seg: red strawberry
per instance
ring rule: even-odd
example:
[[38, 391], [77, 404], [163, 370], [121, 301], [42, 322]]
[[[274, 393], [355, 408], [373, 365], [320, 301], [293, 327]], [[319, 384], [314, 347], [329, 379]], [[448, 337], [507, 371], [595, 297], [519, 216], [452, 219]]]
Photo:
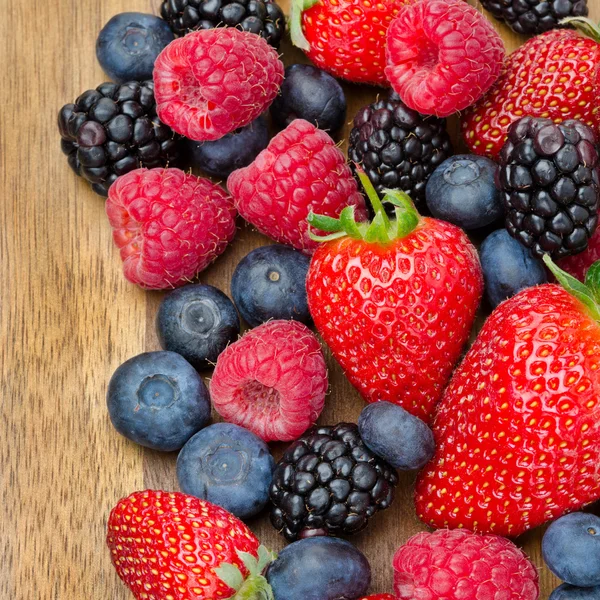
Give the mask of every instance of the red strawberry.
[[583, 282], [588, 270], [596, 261], [600, 260], [600, 227], [590, 239], [586, 250], [578, 254], [570, 256], [557, 262], [561, 268], [579, 280]]
[[384, 72], [385, 64], [385, 39], [387, 28], [394, 17], [407, 0], [362, 1], [358, 0], [292, 0], [290, 20], [290, 32], [293, 44], [304, 50], [316, 66], [336, 76], [353, 82], [385, 86], [389, 85]]
[[[600, 122], [596, 108], [596, 100], [600, 92], [598, 73], [600, 58], [600, 29], [588, 26], [585, 30], [593, 39], [573, 30], [554, 30], [530, 39], [506, 59], [504, 71], [490, 91], [475, 105], [465, 113], [462, 123], [462, 131], [468, 147], [475, 153], [496, 157], [504, 144], [510, 125], [524, 115], [549, 118], [558, 123], [571, 118], [583, 121], [597, 130]], [[579, 25], [581, 19], [573, 18], [574, 24]]]
[[545, 285], [527, 289], [500, 305], [491, 315], [451, 381], [438, 408], [434, 426], [437, 448], [435, 456], [421, 473], [416, 490], [417, 513], [424, 522], [436, 528], [456, 527], [508, 536], [517, 536], [529, 529], [600, 498], [600, 308], [597, 304], [600, 262], [590, 270], [589, 289], [559, 269], [546, 257], [546, 264], [569, 291], [556, 285]]
[[273, 557], [260, 543], [247, 526], [224, 509], [189, 495], [149, 490], [135, 493], [121, 500], [111, 512], [108, 522], [107, 544], [110, 550], [112, 562], [118, 574], [138, 600], [166, 599], [171, 600], [207, 600], [231, 598], [238, 591], [240, 598], [256, 598], [273, 599], [271, 589], [262, 573]]
[[418, 417], [428, 420], [468, 337], [482, 292], [482, 274], [476, 251], [462, 230], [451, 224], [431, 218], [420, 218], [408, 196], [400, 191], [388, 192], [383, 201], [396, 206], [396, 219], [389, 221], [373, 187], [364, 172], [358, 173], [376, 212], [373, 222], [356, 224], [352, 208], [345, 208], [338, 220], [311, 215], [310, 225], [332, 232], [327, 242], [320, 245], [314, 254], [307, 279], [309, 308], [316, 327], [353, 384], [368, 403], [383, 400], [396, 403]]

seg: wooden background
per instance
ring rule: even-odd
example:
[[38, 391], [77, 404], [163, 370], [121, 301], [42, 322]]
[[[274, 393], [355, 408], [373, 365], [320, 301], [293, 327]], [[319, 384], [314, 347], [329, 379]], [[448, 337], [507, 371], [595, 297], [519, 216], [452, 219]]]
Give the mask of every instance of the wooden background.
[[[60, 151], [56, 117], [59, 107], [106, 80], [94, 56], [95, 37], [105, 22], [116, 13], [131, 10], [158, 13], [159, 0], [64, 0], [41, 2], [0, 0], [0, 229], [0, 321], [1, 327], [0, 466], [2, 511], [0, 517], [0, 599], [5, 600], [124, 600], [131, 597], [112, 569], [104, 542], [107, 513], [119, 498], [142, 488], [176, 489], [175, 456], [144, 450], [116, 434], [109, 421], [105, 406], [105, 387], [114, 369], [128, 357], [158, 348], [153, 319], [162, 294], [142, 291], [125, 282], [104, 211], [104, 200], [94, 195], [86, 183], [73, 175]], [[373, 592], [391, 591], [392, 574], [390, 562], [395, 549], [421, 528], [412, 505], [413, 475], [402, 476], [394, 506], [377, 517], [367, 530], [352, 539], [369, 557], [374, 572]], [[363, 403], [328, 355], [331, 391], [321, 423], [357, 419]], [[228, 291], [233, 267], [250, 249], [268, 240], [242, 226], [231, 249], [200, 279]], [[540, 558], [540, 530], [519, 540], [540, 570], [544, 600], [557, 583]], [[378, 90], [347, 85], [348, 122], [359, 108], [376, 97]], [[279, 549], [283, 542], [264, 518], [250, 524], [266, 545]], [[494, 21], [510, 51], [524, 40]], [[302, 60], [301, 54], [283, 46], [286, 63]], [[600, 18], [600, 0], [591, 0], [593, 17]]]

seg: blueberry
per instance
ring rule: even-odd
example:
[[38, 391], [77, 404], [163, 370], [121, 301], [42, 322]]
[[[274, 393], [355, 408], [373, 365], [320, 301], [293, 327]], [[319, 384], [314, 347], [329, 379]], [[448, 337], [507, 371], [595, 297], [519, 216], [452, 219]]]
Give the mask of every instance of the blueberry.
[[237, 339], [240, 329], [239, 317], [231, 300], [221, 290], [209, 285], [195, 284], [176, 289], [165, 296], [158, 310], [156, 321], [157, 334], [162, 348], [180, 354], [196, 368], [205, 368], [215, 364], [220, 353], [231, 343]]
[[160, 351], [140, 354], [128, 360], [117, 368], [110, 380], [107, 393], [107, 402], [110, 419], [118, 432], [134, 442], [153, 449], [164, 451], [179, 450], [189, 438], [205, 426], [210, 418], [210, 404], [208, 391], [201, 378], [193, 367], [180, 355], [172, 352]]
[[572, 586], [568, 584], [562, 584], [554, 590], [550, 596], [549, 600], [600, 600], [600, 586], [589, 587], [585, 588]]
[[338, 538], [324, 537], [313, 537], [294, 542], [282, 550], [277, 558], [269, 567], [266, 576], [272, 588], [275, 600], [332, 600], [360, 598], [366, 594], [371, 578], [371, 569], [365, 556], [349, 542]]
[[204, 142], [187, 141], [189, 163], [202, 170], [207, 174], [218, 178], [225, 179], [235, 170], [246, 166], [253, 162], [257, 155], [266, 148], [269, 142], [269, 135], [266, 120], [261, 116], [250, 124], [231, 133], [226, 135], [219, 140]]
[[292, 319], [308, 324], [311, 318], [308, 309], [306, 289], [306, 280], [310, 258], [291, 248], [281, 245], [271, 245], [257, 248], [244, 257], [237, 266], [232, 277], [231, 288], [233, 299], [241, 315], [248, 324], [254, 327], [271, 319]]
[[363, 409], [358, 422], [359, 432], [364, 442], [369, 449], [396, 468], [403, 470], [416, 470], [422, 468], [433, 456], [435, 449], [435, 445], [432, 431], [422, 420], [412, 415], [399, 406], [388, 402], [379, 402], [369, 405]]
[[488, 158], [472, 155], [456, 155], [445, 160], [433, 173], [427, 182], [426, 191], [426, 203], [434, 217], [448, 221], [467, 230], [480, 228], [492, 224], [504, 215], [501, 194], [495, 183], [497, 165]]
[[542, 552], [544, 560], [552, 572], [563, 581], [574, 586], [585, 587], [600, 586], [600, 518], [592, 514], [577, 512], [562, 517], [551, 524], [544, 535], [542, 542]]
[[249, 518], [259, 513], [267, 505], [275, 462], [264, 441], [249, 431], [236, 425], [227, 423], [219, 423], [207, 427], [193, 436], [184, 446], [177, 459], [177, 476], [181, 490], [185, 493], [207, 500], [224, 508], [241, 519]]
[[97, 58], [104, 71], [116, 82], [121, 83], [134, 80], [141, 81], [152, 79], [154, 63], [158, 55], [168, 44], [174, 40], [174, 35], [166, 21], [154, 15], [134, 12], [119, 13], [111, 18], [103, 28], [98, 36], [96, 44], [96, 52]]
[[284, 128], [295, 119], [305, 119], [321, 129], [334, 133], [341, 128], [344, 123], [346, 115], [346, 99], [342, 88], [335, 78], [314, 66], [302, 64], [294, 64], [287, 67], [285, 71], [285, 78], [278, 95], [271, 107], [271, 114], [274, 121], [280, 128]]
[[480, 249], [480, 258], [485, 281], [486, 295], [490, 304], [494, 308], [503, 301], [513, 296], [524, 288], [542, 284], [547, 282], [547, 273], [541, 260], [533, 256], [530, 250], [524, 246], [511, 236], [506, 229], [500, 229], [490, 234], [483, 242]]

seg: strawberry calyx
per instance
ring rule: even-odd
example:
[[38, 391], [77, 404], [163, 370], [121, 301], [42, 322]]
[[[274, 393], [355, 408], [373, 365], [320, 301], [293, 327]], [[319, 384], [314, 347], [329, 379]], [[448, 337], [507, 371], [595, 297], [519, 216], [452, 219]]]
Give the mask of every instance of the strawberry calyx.
[[[341, 212], [339, 218], [335, 218], [315, 214], [311, 211], [307, 219], [311, 227], [328, 233], [328, 235], [322, 236], [309, 231], [309, 235], [313, 240], [321, 242], [329, 241], [344, 237], [348, 237], [372, 243], [386, 244], [405, 237], [415, 229], [419, 223], [420, 217], [411, 199], [405, 192], [398, 190], [384, 190], [385, 194], [381, 200], [370, 180], [364, 171], [357, 167], [356, 172], [374, 210], [375, 215], [372, 221], [356, 222], [354, 206], [347, 206]], [[394, 206], [395, 218], [390, 219], [384, 208], [384, 204], [390, 204]]]
[[267, 567], [277, 556], [262, 545], [258, 548], [258, 558], [249, 553], [237, 550], [238, 556], [248, 571], [249, 575], [245, 577], [237, 566], [232, 564], [226, 563], [215, 569], [215, 574], [228, 586], [236, 592], [229, 600], [274, 600], [272, 589], [263, 574]]
[[578, 30], [581, 33], [599, 43], [600, 43], [600, 26], [595, 22], [589, 18], [585, 17], [569, 17], [560, 21], [559, 25], [571, 26]]
[[310, 45], [304, 34], [302, 27], [302, 13], [315, 5], [319, 0], [292, 0], [290, 8], [289, 26], [290, 30], [290, 35], [293, 45], [305, 51], [310, 50]]

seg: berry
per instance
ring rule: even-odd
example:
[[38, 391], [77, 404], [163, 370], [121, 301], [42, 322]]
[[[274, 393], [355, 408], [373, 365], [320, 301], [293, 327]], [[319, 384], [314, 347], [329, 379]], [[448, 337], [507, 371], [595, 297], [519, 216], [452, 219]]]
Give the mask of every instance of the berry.
[[201, 378], [192, 366], [181, 356], [172, 352], [147, 352], [131, 358], [117, 368], [110, 380], [107, 392], [107, 407], [112, 424], [119, 433], [134, 442], [146, 447], [167, 452], [180, 449], [190, 437], [207, 425], [210, 418], [210, 403], [208, 391]]
[[96, 56], [103, 69], [111, 79], [119, 83], [130, 81], [143, 81], [152, 79], [154, 63], [159, 53], [173, 40], [174, 36], [167, 23], [155, 15], [133, 12], [119, 13], [111, 18], [101, 30], [96, 42]]
[[209, 181], [176, 169], [139, 169], [123, 176], [111, 187], [106, 207], [107, 216], [113, 229], [113, 239], [120, 251], [126, 279], [147, 289], [164, 289], [185, 284], [223, 253], [235, 234], [235, 219], [236, 213], [231, 200], [222, 189]]
[[310, 238], [306, 219], [311, 211], [335, 217], [347, 206], [354, 206], [359, 219], [366, 217], [366, 208], [362, 197], [347, 165], [343, 154], [327, 134], [306, 121], [297, 119], [271, 140], [267, 149], [260, 153], [252, 164], [231, 174], [228, 179], [227, 186], [242, 217], [257, 228], [262, 233], [281, 243], [290, 245], [310, 255], [319, 244]]
[[266, 444], [251, 432], [236, 425], [225, 423], [218, 423], [205, 428], [195, 435], [185, 444], [177, 459], [177, 478], [182, 491], [222, 507], [239, 518], [245, 519], [255, 516], [265, 507], [269, 499], [269, 492], [275, 463]]
[[143, 166], [150, 168], [176, 164], [179, 156], [179, 137], [167, 126], [157, 119], [154, 95], [154, 85], [151, 81], [141, 82], [131, 82], [120, 85], [108, 82], [101, 85], [95, 90], [89, 90], [80, 95], [74, 103], [63, 106], [58, 115], [58, 125], [61, 137], [61, 148], [74, 172], [91, 183], [93, 191], [102, 196], [107, 196], [110, 187], [117, 177]]
[[311, 65], [299, 64], [294, 64], [287, 67], [285, 71], [285, 78], [279, 94], [271, 106], [270, 112], [275, 123], [281, 128], [287, 127], [294, 119], [303, 119], [324, 130], [334, 133], [338, 131], [344, 123], [346, 116], [346, 100], [343, 89], [336, 79], [327, 73]]
[[552, 572], [565, 582], [574, 586], [585, 587], [600, 586], [600, 518], [596, 515], [584, 513], [573, 513], [562, 517], [552, 523], [545, 533], [542, 542], [542, 551], [544, 560]]
[[278, 48], [285, 31], [285, 17], [280, 7], [272, 0], [248, 0], [240, 2], [236, 0], [220, 0], [216, 2], [209, 0], [163, 0], [161, 7], [161, 15], [177, 35], [184, 35], [195, 30], [204, 30], [219, 27], [232, 27], [258, 35], [263, 38], [273, 47]]
[[359, 110], [355, 117], [349, 139], [349, 148], [348, 153], [352, 166], [361, 165], [378, 192], [383, 193], [385, 189], [399, 189], [408, 193], [416, 204], [424, 202], [427, 179], [434, 171], [452, 152], [452, 145], [446, 129], [446, 121], [435, 117], [421, 115], [405, 106], [393, 93], [387, 100], [380, 100]]
[[391, 594], [383, 593], [385, 594], [376, 594], [364, 597], [360, 600], [396, 600], [395, 596]]
[[464, 114], [461, 125], [465, 141], [472, 152], [496, 158], [506, 140], [509, 126], [523, 116], [550, 118], [557, 123], [570, 119], [579, 119], [597, 131], [600, 121], [594, 109], [598, 94], [597, 65], [600, 61], [600, 44], [575, 31], [562, 29], [545, 33], [527, 41], [506, 59], [504, 68], [496, 83], [482, 99]]
[[156, 316], [156, 329], [161, 348], [180, 354], [197, 369], [206, 368], [214, 364], [220, 354], [228, 345], [236, 340], [240, 331], [239, 317], [231, 300], [220, 290], [209, 285], [198, 284], [185, 286], [171, 292], [163, 298]]
[[210, 385], [211, 396], [215, 409], [225, 420], [247, 428], [267, 442], [294, 440], [315, 423], [323, 408], [328, 383], [326, 366], [318, 340], [305, 325], [294, 321], [271, 321], [248, 332], [239, 340], [231, 345], [219, 356]]
[[535, 568], [522, 551], [509, 540], [493, 535], [480, 536], [467, 531], [453, 531], [441, 530], [431, 533], [422, 532], [409, 539], [407, 543], [398, 550], [393, 559], [395, 574], [395, 591], [397, 600], [431, 599], [438, 598], [446, 600], [491, 600], [495, 598], [506, 600], [537, 600], [539, 595], [538, 575]]
[[272, 525], [289, 540], [320, 535], [342, 535], [353, 534], [365, 528], [370, 518], [378, 511], [388, 509], [394, 498], [394, 489], [398, 481], [397, 474], [391, 466], [370, 451], [362, 440], [357, 425], [342, 422], [334, 427], [320, 427], [312, 429], [290, 446], [275, 468], [270, 494], [272, 503], [271, 520]]
[[466, 230], [481, 228], [498, 221], [504, 214], [500, 191], [495, 184], [495, 177], [498, 169], [494, 162], [486, 158], [473, 155], [456, 155], [445, 160], [433, 173], [427, 182], [426, 193], [427, 206], [434, 217], [450, 222]]
[[[309, 309], [317, 329], [351, 382], [367, 402], [389, 401], [398, 404], [412, 414], [428, 422], [468, 338], [482, 292], [483, 280], [477, 252], [464, 233], [454, 225], [434, 219], [420, 217], [404, 193], [389, 191], [381, 202], [367, 177], [362, 171], [359, 175], [377, 214], [372, 223], [355, 224], [347, 211], [338, 221], [311, 216], [310, 223], [317, 228], [327, 227], [331, 237], [317, 248], [309, 269], [307, 284]], [[385, 216], [383, 204], [395, 205], [397, 217], [391, 220]]]
[[480, 248], [480, 259], [484, 277], [486, 297], [493, 309], [505, 300], [512, 297], [525, 288], [546, 283], [548, 279], [546, 271], [541, 260], [533, 256], [530, 250], [526, 248], [516, 240], [504, 229], [500, 229], [489, 235], [483, 242]]
[[423, 0], [416, 3], [405, 5], [389, 26], [387, 34], [385, 73], [392, 87], [408, 107], [421, 113], [445, 117], [462, 110], [476, 102], [493, 84], [501, 72], [505, 53], [502, 39], [480, 12], [462, 0]]
[[306, 279], [310, 261], [308, 257], [289, 247], [280, 245], [257, 247], [239, 262], [234, 272], [231, 283], [232, 296], [241, 315], [250, 326], [254, 327], [272, 319], [293, 319], [309, 325], [311, 318], [308, 309], [306, 290]]
[[600, 230], [598, 227], [596, 231], [589, 240], [587, 249], [576, 255], [569, 256], [558, 261], [558, 265], [564, 270], [581, 281], [584, 281], [586, 275], [589, 268], [598, 260], [600, 260]]
[[596, 586], [591, 588], [581, 588], [569, 585], [570, 584], [562, 584], [554, 590], [550, 596], [549, 600], [598, 600], [600, 597], [600, 586]]
[[284, 75], [284, 68], [275, 50], [262, 39], [254, 34], [232, 28], [219, 28], [196, 31], [174, 41], [161, 52], [155, 63], [154, 76], [157, 111], [159, 118], [179, 133], [192, 140], [201, 141], [216, 140], [231, 132], [252, 122], [269, 107], [277, 94]]
[[266, 576], [272, 588], [276, 600], [337, 600], [341, 598], [356, 598], [366, 593], [371, 581], [371, 570], [368, 562], [364, 555], [348, 541], [335, 538], [318, 537], [298, 541], [284, 548], [268, 569]]
[[303, 50], [311, 61], [318, 67], [337, 77], [357, 83], [364, 83], [388, 87], [388, 82], [384, 74], [385, 62], [385, 37], [387, 28], [406, 0], [390, 0], [386, 3], [364, 2], [357, 0], [291, 0], [290, 31], [292, 43]]
[[249, 165], [261, 151], [265, 149], [269, 142], [269, 134], [266, 121], [262, 115], [253, 122], [215, 141], [195, 142], [188, 139], [187, 144], [190, 163], [211, 176], [225, 180], [235, 170]]
[[510, 127], [507, 141], [500, 154], [499, 179], [506, 211], [506, 227], [509, 233], [538, 256], [548, 253], [555, 259], [584, 251], [597, 226], [600, 188], [600, 177], [598, 151], [595, 133], [580, 121], [566, 121], [557, 125], [550, 120], [524, 117]]
[[108, 521], [107, 543], [113, 564], [119, 576], [129, 588], [137, 600], [165, 598], [166, 590], [174, 600], [185, 600], [193, 598], [230, 598], [238, 592], [240, 598], [269, 598], [271, 590], [261, 573], [273, 557], [260, 543], [247, 526], [222, 508], [185, 494], [148, 490], [135, 493], [121, 500], [111, 512]]
[[419, 470], [433, 457], [435, 446], [432, 430], [420, 419], [415, 417], [399, 406], [388, 402], [378, 402], [369, 405], [362, 410], [358, 423], [359, 432], [366, 446], [373, 452], [385, 460], [396, 469], [405, 470]]

